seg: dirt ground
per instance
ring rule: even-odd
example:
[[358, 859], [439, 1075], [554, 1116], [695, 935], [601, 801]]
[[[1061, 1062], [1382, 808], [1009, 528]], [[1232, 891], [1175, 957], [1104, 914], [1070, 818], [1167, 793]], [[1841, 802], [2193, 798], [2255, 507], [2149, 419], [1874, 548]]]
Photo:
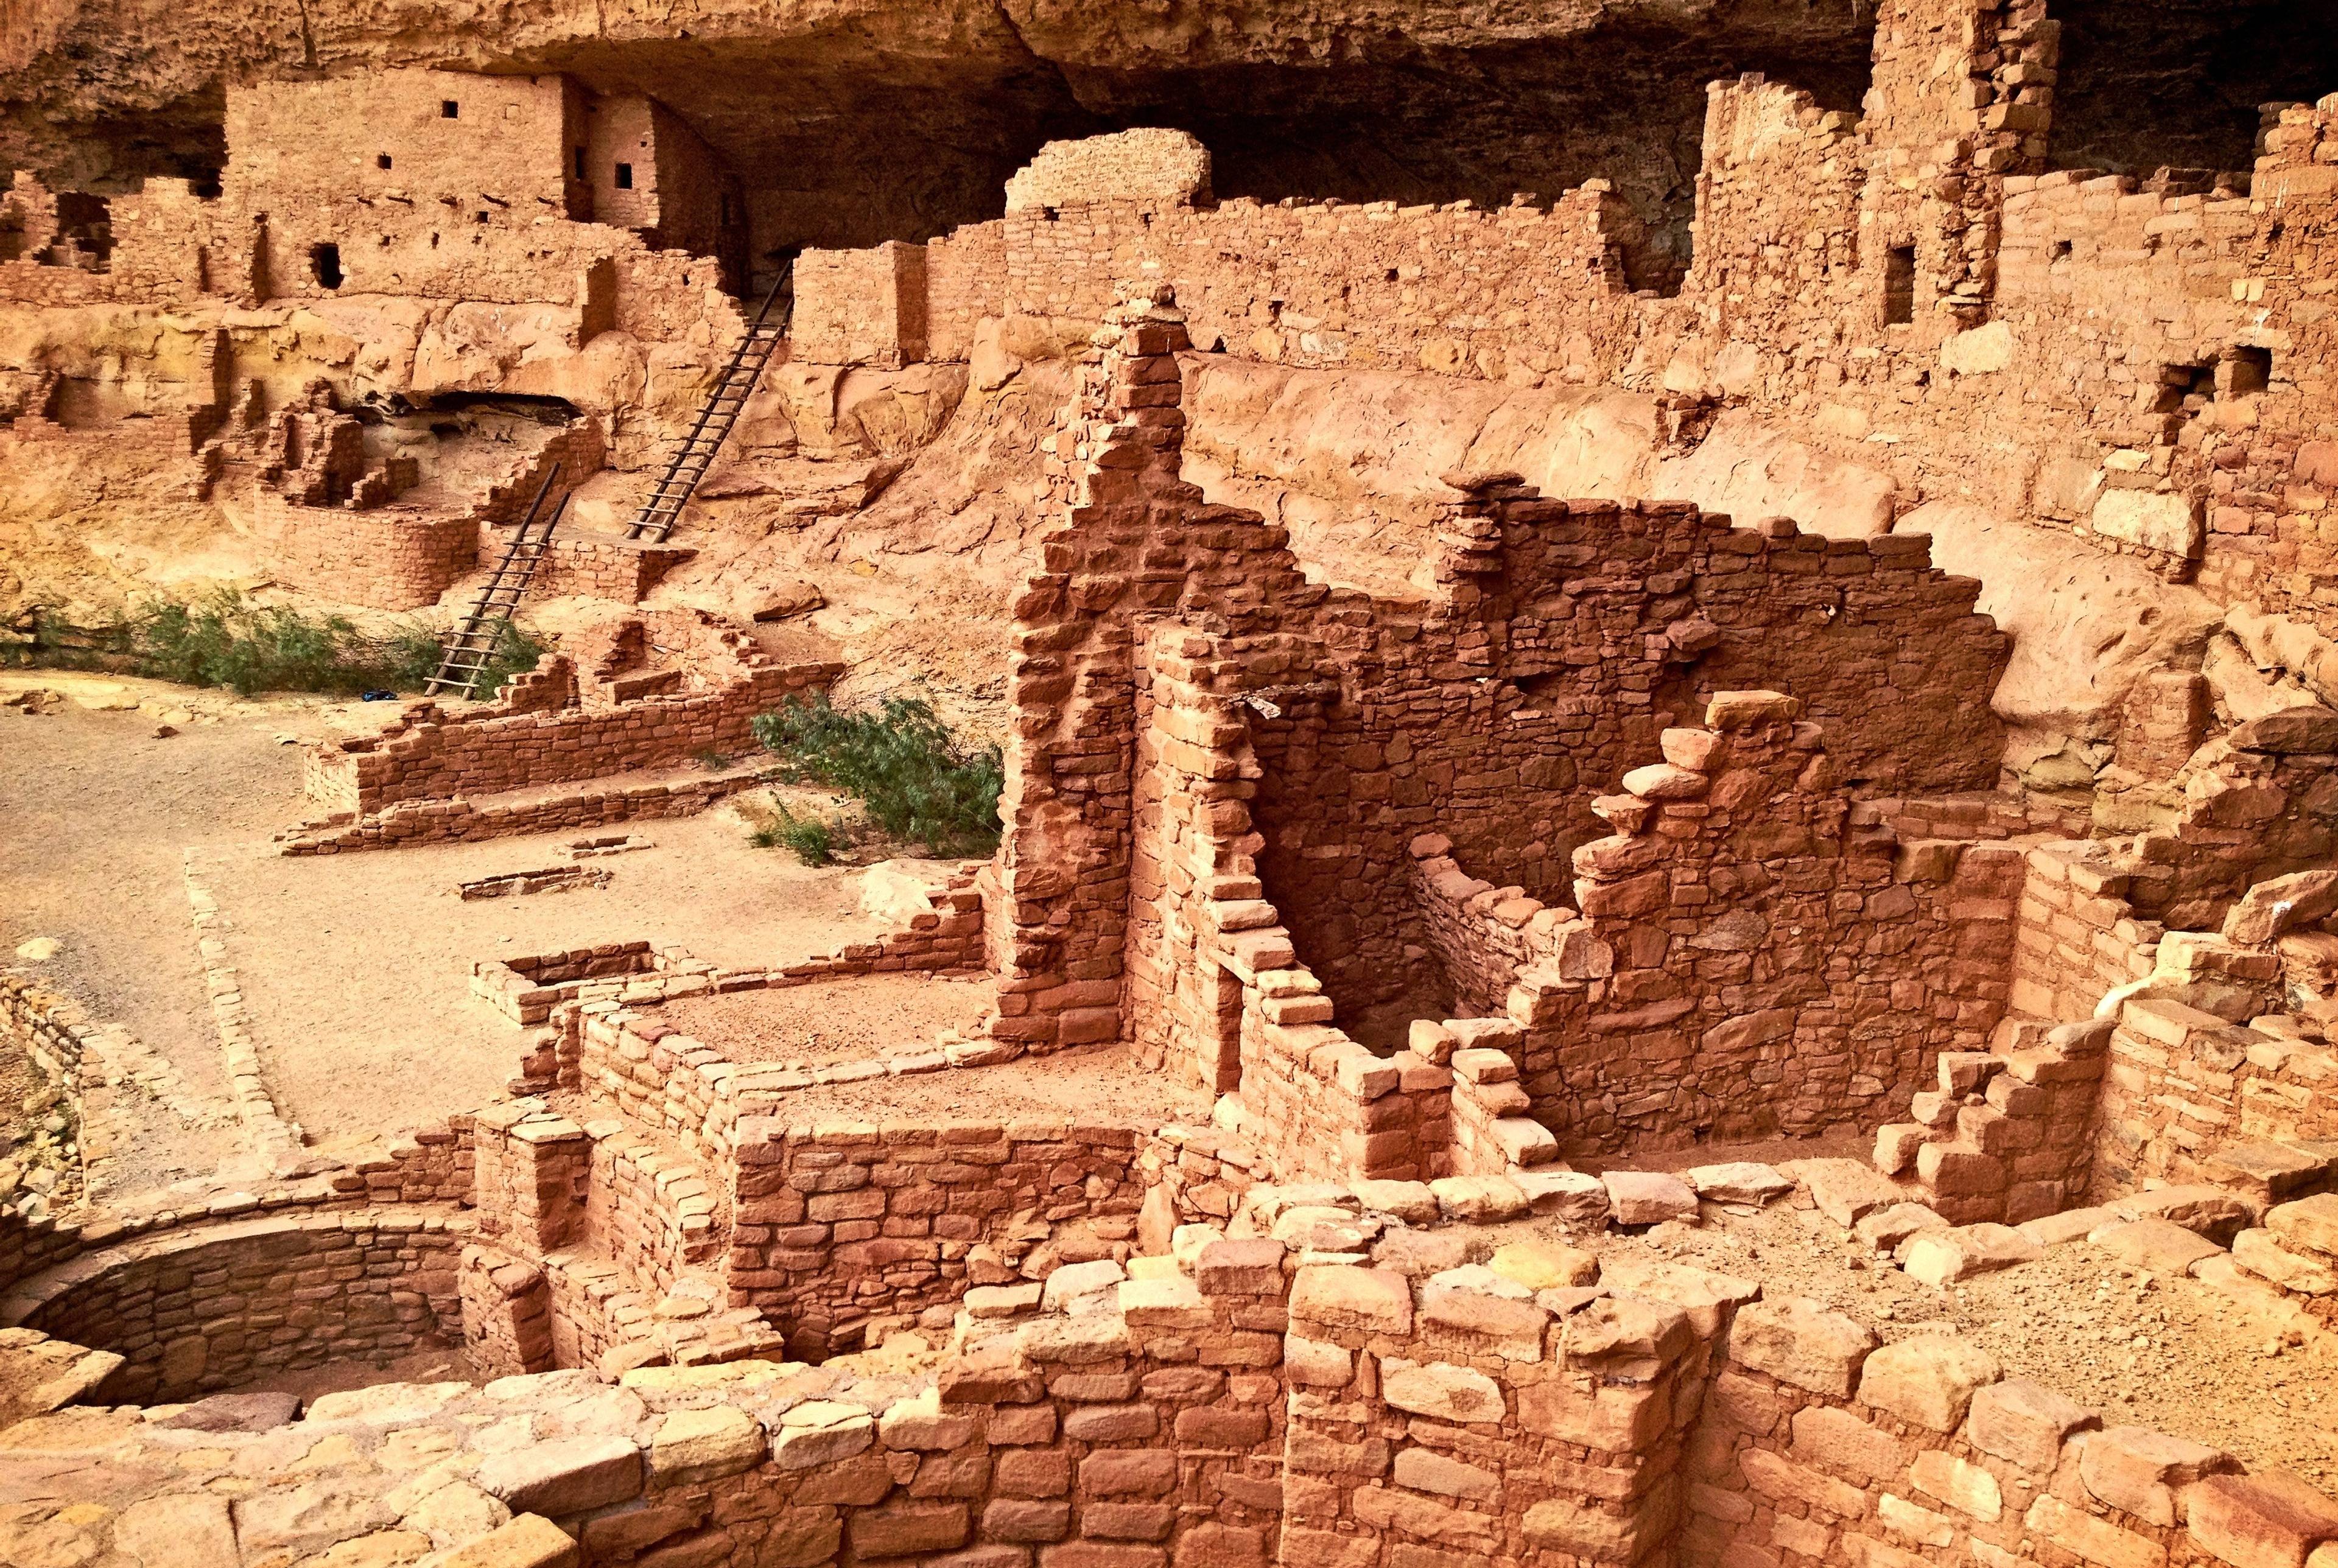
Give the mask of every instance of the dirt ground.
[[[378, 726], [398, 707], [293, 698], [249, 701], [159, 683], [43, 672], [5, 678], [5, 691], [41, 685], [143, 710], [105, 710], [71, 702], [38, 717], [0, 708], [0, 957], [81, 1000], [95, 1021], [121, 1023], [162, 1054], [197, 1094], [224, 1093], [220, 1044], [200, 965], [185, 880], [188, 856], [225, 919], [221, 935], [280, 1114], [302, 1125], [312, 1145], [329, 1153], [472, 1108], [501, 1094], [518, 1061], [522, 1034], [467, 994], [473, 960], [639, 937], [740, 968], [791, 961], [873, 935], [877, 923], [859, 913], [857, 872], [802, 867], [783, 851], [754, 849], [732, 809], [634, 826], [654, 848], [587, 862], [612, 874], [607, 887], [464, 903], [457, 882], [565, 863], [570, 832], [321, 858], [283, 858], [270, 838], [301, 818], [300, 748], [277, 737], [310, 740]], [[133, 1102], [142, 1132], [122, 1149], [113, 1190], [125, 1194], [212, 1171], [236, 1152], [231, 1132], [194, 1132], [157, 1103]], [[60, 944], [53, 958], [29, 965], [6, 956], [37, 936]], [[165, 715], [181, 732], [161, 740], [152, 731]]]
[[1762, 1283], [1766, 1296], [1803, 1295], [1863, 1322], [1887, 1341], [1949, 1327], [1990, 1352], [2011, 1377], [2030, 1378], [2102, 1413], [2106, 1424], [2150, 1426], [2225, 1449], [2254, 1467], [2282, 1465], [2326, 1487], [2338, 1479], [2338, 1381], [2327, 1355], [2284, 1346], [2248, 1320], [2230, 1298], [2189, 1278], [2148, 1276], [2082, 1242], [2049, 1250], [2045, 1259], [1938, 1290], [1876, 1261], [1817, 1211], [1778, 1203], [1751, 1217], [1730, 1215], [1697, 1227], [1659, 1225], [1640, 1239], [1608, 1235], [1596, 1250], [1640, 1252]]
[[[73, 701], [40, 716], [0, 707], [0, 965], [15, 965], [84, 1004], [94, 1021], [121, 1024], [168, 1059], [194, 1094], [224, 1093], [219, 1046], [200, 972], [182, 867], [187, 848], [264, 838], [296, 816], [300, 767], [298, 748], [275, 744], [274, 736], [298, 728], [322, 734], [321, 703], [294, 700], [243, 704], [155, 682], [109, 681], [45, 671], [0, 679], [0, 698], [32, 685], [79, 693], [92, 701], [148, 702], [144, 710], [98, 710]], [[119, 1152], [117, 1188], [125, 1191], [213, 1169], [232, 1147], [221, 1134], [196, 1132], [153, 1106], [147, 1137], [130, 1141]], [[21, 944], [44, 936], [59, 943], [54, 957], [29, 965], [12, 956]], [[177, 715], [178, 735], [158, 740], [153, 732], [163, 713]]]
[[737, 1061], [818, 1065], [870, 1056], [889, 1056], [927, 1049], [942, 1029], [968, 1030], [994, 999], [997, 986], [987, 978], [889, 974], [847, 978], [799, 986], [681, 999], [661, 1008], [662, 1022]]
[[848, 870], [804, 868], [783, 852], [754, 849], [727, 808], [699, 816], [636, 825], [653, 848], [586, 862], [612, 873], [607, 886], [464, 902], [457, 883], [514, 871], [566, 864], [567, 832], [331, 857], [288, 858], [250, 844], [203, 858], [203, 876], [233, 928], [227, 940], [279, 1112], [301, 1125], [314, 1145], [329, 1150], [467, 1110], [500, 1095], [518, 1064], [523, 1035], [501, 1014], [467, 995], [473, 961], [551, 952], [606, 941], [644, 939], [730, 967], [762, 966], [811, 956], [876, 934], [878, 924], [858, 912], [859, 876]]
[[777, 1113], [794, 1124], [884, 1118], [910, 1123], [1064, 1117], [1119, 1126], [1154, 1127], [1170, 1122], [1205, 1123], [1212, 1107], [1210, 1096], [1135, 1066], [1125, 1045], [1019, 1059], [1007, 1064], [820, 1086], [789, 1095]]

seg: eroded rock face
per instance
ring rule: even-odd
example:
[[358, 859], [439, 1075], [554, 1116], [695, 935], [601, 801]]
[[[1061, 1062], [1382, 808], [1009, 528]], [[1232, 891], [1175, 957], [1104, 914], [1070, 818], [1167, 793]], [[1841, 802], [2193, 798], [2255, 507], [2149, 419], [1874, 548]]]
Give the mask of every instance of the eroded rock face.
[[1418, 591], [1434, 513], [1452, 494], [1441, 475], [1458, 471], [1515, 472], [1547, 495], [1621, 499], [1685, 499], [1748, 524], [1768, 515], [1792, 515], [1805, 531], [1854, 538], [1889, 531], [1897, 490], [1889, 474], [1829, 456], [1747, 415], [1726, 414], [1687, 452], [1665, 450], [1655, 397], [1602, 387], [1530, 387], [1423, 374], [1293, 369], [1218, 356], [1190, 356], [1188, 474], [1215, 498], [1262, 508], [1291, 528], [1301, 555], [1333, 580], [1382, 593]]
[[1901, 519], [1895, 532], [1930, 534], [1934, 565], [1983, 583], [1978, 607], [2012, 636], [2013, 653], [1992, 704], [2010, 728], [2008, 763], [2017, 769], [2059, 750], [2066, 740], [2101, 741], [2116, 739], [2124, 707], [2145, 677], [2166, 668], [2196, 669], [2223, 612], [2199, 590], [2166, 582], [2137, 560], [2109, 555], [2019, 520], [1999, 519], [1971, 505], [1944, 501], [1918, 507]]

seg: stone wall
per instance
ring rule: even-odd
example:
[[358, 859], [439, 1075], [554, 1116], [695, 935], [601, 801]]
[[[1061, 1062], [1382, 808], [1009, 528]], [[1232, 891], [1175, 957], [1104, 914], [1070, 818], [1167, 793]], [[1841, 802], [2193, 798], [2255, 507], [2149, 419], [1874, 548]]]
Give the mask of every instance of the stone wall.
[[952, 362], [970, 359], [978, 322], [1007, 313], [1007, 227], [1003, 220], [962, 227], [926, 243], [927, 336], [926, 358], [936, 361]]
[[867, 250], [804, 250], [794, 262], [794, 305], [790, 325], [791, 359], [809, 364], [868, 365], [895, 369], [927, 358], [928, 309], [927, 250], [921, 246], [891, 241]]
[[856, 1343], [869, 1318], [909, 1316], [958, 1300], [971, 1285], [997, 1285], [1017, 1280], [988, 1245], [1012, 1239], [1016, 1228], [1077, 1220], [1117, 1220], [1124, 1240], [1133, 1236], [1143, 1195], [1132, 1156], [1140, 1141], [1133, 1129], [1034, 1119], [1006, 1123], [968, 1121], [918, 1127], [790, 1127], [780, 1118], [742, 1123], [736, 1156], [735, 1229], [726, 1266], [732, 1300], [759, 1307], [787, 1331], [791, 1349], [817, 1355], [831, 1345]]
[[266, 543], [271, 573], [298, 592], [336, 603], [388, 610], [408, 610], [435, 605], [454, 583], [476, 569], [479, 548], [478, 521], [467, 514], [435, 515], [398, 505], [370, 509], [295, 505], [272, 490], [261, 489], [254, 498], [254, 528]]
[[1576, 850], [1572, 910], [1546, 911], [1513, 891], [1488, 912], [1520, 937], [1533, 966], [1505, 975], [1499, 965], [1454, 977], [1461, 1012], [1505, 1015], [1523, 1029], [1515, 1061], [1534, 1118], [1550, 1128], [1563, 1154], [1813, 1135], [1845, 1126], [1871, 1130], [1898, 1116], [1945, 1054], [1984, 1049], [2004, 1010], [2021, 860], [2017, 851], [1921, 840], [1904, 845], [1885, 828], [1855, 826], [1817, 725], [1798, 721], [1799, 705], [1769, 692], [1720, 694], [1701, 729], [1670, 728], [1663, 736], [1665, 761], [1626, 773], [1621, 792], [1596, 805], [1616, 832]]
[[[1316, 1206], [1246, 1211], [1235, 1240], [1203, 1228], [1133, 1273], [1108, 1260], [1061, 1269], [1041, 1288], [973, 1295], [938, 1367], [910, 1373], [761, 1364], [634, 1370], [615, 1390], [567, 1372], [474, 1389], [446, 1384], [325, 1396], [306, 1417], [365, 1455], [429, 1452], [517, 1518], [487, 1507], [459, 1531], [422, 1536], [498, 1563], [620, 1562], [637, 1556], [707, 1564], [938, 1563], [1401, 1568], [1458, 1560], [1725, 1563], [2082, 1562], [2116, 1568], [2298, 1568], [2338, 1534], [2338, 1505], [2292, 1474], [2246, 1469], [2213, 1447], [2127, 1425], [2004, 1372], [1984, 1349], [1950, 1331], [1919, 1328], [1890, 1341], [1815, 1302], [1692, 1267], [1547, 1250], [1585, 1281], [1533, 1291], [1483, 1266], [1437, 1267], [1426, 1236], [1377, 1261], [1335, 1262], [1255, 1230], [1295, 1220], [1294, 1237], [1369, 1236], [1390, 1219], [1341, 1189], [1316, 1189]], [[239, 1475], [232, 1541], [293, 1541], [309, 1476], [261, 1460], [282, 1434], [205, 1432], [199, 1446], [121, 1410], [38, 1419], [11, 1440], [16, 1465], [87, 1465], [93, 1496], [51, 1531], [97, 1553], [152, 1524], [159, 1488], [202, 1498], [209, 1480]], [[400, 1481], [408, 1466], [358, 1469], [338, 1494], [418, 1535], [435, 1518]], [[1395, 1187], [1374, 1194], [1435, 1230], [1441, 1199]], [[517, 1418], [539, 1436], [528, 1445], [497, 1444], [490, 1429]]]
[[1172, 129], [1144, 128], [1077, 140], [1048, 142], [1007, 184], [1006, 202], [1008, 212], [1082, 205], [1105, 200], [1133, 200], [1155, 205], [1192, 205], [1209, 197], [1212, 160], [1206, 148], [1190, 134]]
[[274, 1374], [344, 1359], [384, 1363], [421, 1349], [460, 1343], [457, 1265], [468, 1222], [443, 1212], [361, 1212], [262, 1218], [178, 1232], [85, 1258], [45, 1274], [39, 1305], [19, 1318], [29, 1327], [69, 1332], [79, 1342], [121, 1354], [126, 1364], [107, 1380], [106, 1395], [118, 1402], [164, 1403], [188, 1399]]
[[[2173, 998], [2142, 996], [2128, 1000], [2119, 1012], [2096, 1114], [2090, 1191], [2096, 1199], [2135, 1191], [2151, 1178], [2179, 1184], [2206, 1181], [2239, 1185], [2265, 1181], [2268, 1172], [2250, 1171], [2243, 1145], [2254, 1141], [2338, 1141], [2338, 1053], [2316, 1041], [2233, 1023]], [[2277, 1185], [2264, 1195], [2274, 1201], [2294, 1195]], [[2293, 1153], [2298, 1171], [2310, 1171], [2313, 1162]]]
[[[678, 764], [705, 752], [737, 753], [754, 748], [750, 721], [793, 695], [823, 688], [842, 671], [835, 664], [774, 664], [746, 653], [731, 677], [711, 690], [669, 696], [651, 696], [605, 708], [557, 707], [537, 711], [499, 711], [494, 708], [449, 715], [428, 702], [412, 706], [399, 724], [375, 737], [341, 743], [311, 758], [309, 793], [336, 809], [368, 816], [404, 801], [485, 795]], [[555, 656], [546, 665], [566, 665]]]

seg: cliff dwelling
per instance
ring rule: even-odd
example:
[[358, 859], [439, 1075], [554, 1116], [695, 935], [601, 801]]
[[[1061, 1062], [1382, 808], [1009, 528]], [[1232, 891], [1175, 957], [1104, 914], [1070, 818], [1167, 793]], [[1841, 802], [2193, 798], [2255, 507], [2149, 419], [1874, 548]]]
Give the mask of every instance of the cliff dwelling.
[[90, 1568], [2338, 1568], [2338, 29], [2300, 0], [1883, 0], [1386, 7], [918, 6], [126, 9], [34, 0], [0, 50], [0, 1565]]

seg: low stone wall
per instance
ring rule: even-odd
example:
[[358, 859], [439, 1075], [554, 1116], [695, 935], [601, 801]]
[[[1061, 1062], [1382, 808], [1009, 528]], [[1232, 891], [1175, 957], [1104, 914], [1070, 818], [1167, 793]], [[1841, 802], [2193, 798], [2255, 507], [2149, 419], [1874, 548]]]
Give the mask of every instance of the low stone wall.
[[755, 749], [750, 720], [780, 706], [788, 697], [825, 688], [843, 672], [838, 663], [771, 664], [747, 652], [735, 677], [711, 690], [683, 695], [650, 697], [603, 709], [563, 707], [536, 710], [446, 714], [428, 702], [413, 707], [400, 727], [379, 737], [343, 741], [313, 755], [311, 793], [362, 818], [407, 801], [436, 801], [572, 782], [680, 763], [708, 751], [736, 754]]
[[[2338, 1535], [2338, 1504], [2285, 1472], [2248, 1473], [2225, 1453], [2102, 1416], [2037, 1384], [2007, 1378], [1989, 1353], [1952, 1333], [1920, 1328], [1885, 1344], [1858, 1321], [1749, 1280], [1667, 1262], [1547, 1251], [1583, 1282], [1533, 1290], [1485, 1266], [1439, 1267], [1438, 1247], [1396, 1248], [1377, 1262], [1322, 1260], [1403, 1213], [1435, 1228], [1444, 1197], [1392, 1187], [1382, 1210], [1339, 1189], [1292, 1194], [1272, 1210], [1295, 1240], [1200, 1230], [1132, 1270], [1105, 1260], [1059, 1269], [1044, 1285], [970, 1293], [948, 1350], [929, 1372], [872, 1372], [759, 1363], [629, 1371], [619, 1394], [567, 1372], [476, 1389], [449, 1385], [369, 1389], [317, 1399], [298, 1436], [337, 1434], [362, 1456], [425, 1453], [520, 1518], [437, 1533], [405, 1465], [352, 1466], [343, 1493], [370, 1515], [339, 1536], [407, 1528], [486, 1562], [652, 1561], [746, 1568], [895, 1562], [1146, 1568], [1428, 1568], [1459, 1561], [1734, 1563], [2087, 1563], [2099, 1568], [2302, 1568]], [[236, 1477], [232, 1539], [248, 1550], [296, 1542], [313, 1479], [277, 1461], [282, 1433], [169, 1434], [128, 1412], [78, 1412], [17, 1428], [0, 1468], [74, 1465], [88, 1481], [71, 1515], [37, 1518], [94, 1558], [151, 1524], [162, 1491], [216, 1504], [216, 1529], [230, 1530], [230, 1505], [210, 1484]], [[538, 1438], [499, 1442], [518, 1423]]]
[[126, 1363], [106, 1381], [106, 1398], [138, 1403], [187, 1400], [273, 1373], [349, 1359], [384, 1363], [421, 1348], [460, 1343], [457, 1256], [470, 1227], [466, 1218], [444, 1210], [272, 1216], [177, 1232], [90, 1256], [44, 1276], [38, 1300], [15, 1317], [25, 1325], [121, 1355]]
[[525, 1026], [544, 1023], [560, 1003], [576, 1001], [587, 989], [607, 981], [614, 995], [629, 978], [654, 972], [660, 960], [646, 939], [610, 943], [545, 955], [523, 956], [473, 963], [470, 994]]
[[291, 857], [323, 855], [557, 831], [598, 828], [620, 823], [696, 815], [731, 796], [765, 785], [776, 776], [770, 769], [750, 768], [703, 778], [636, 784], [617, 789], [590, 785], [544, 798], [479, 805], [470, 799], [403, 801], [361, 819], [349, 812], [338, 812], [280, 837], [280, 853]]
[[530, 584], [530, 593], [539, 600], [572, 595], [599, 598], [627, 605], [636, 604], [673, 569], [697, 554], [692, 547], [563, 532], [555, 537]]
[[2232, 1180], [2240, 1172], [2222, 1167], [2238, 1145], [2253, 1140], [2338, 1141], [2338, 1051], [2328, 1045], [2236, 1024], [2172, 998], [2137, 997], [2125, 1003], [2108, 1042], [2108, 1063], [2095, 1125], [2091, 1191], [2097, 1199], [2135, 1191], [2152, 1177], [2176, 1182]]

